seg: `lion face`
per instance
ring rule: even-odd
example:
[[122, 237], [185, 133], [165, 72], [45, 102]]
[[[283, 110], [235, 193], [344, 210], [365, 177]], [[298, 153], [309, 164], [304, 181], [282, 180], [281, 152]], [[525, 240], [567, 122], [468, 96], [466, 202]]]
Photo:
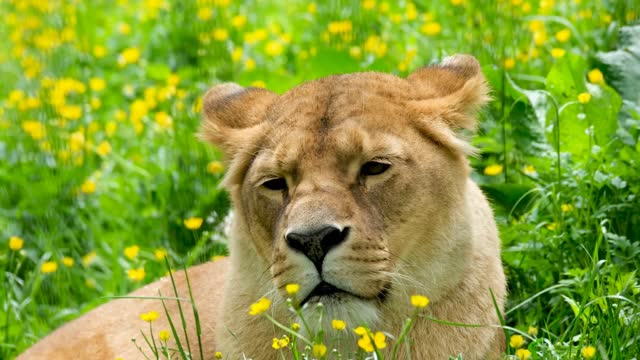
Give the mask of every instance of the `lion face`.
[[468, 147], [453, 131], [474, 126], [469, 114], [485, 100], [486, 88], [476, 60], [466, 56], [455, 56], [441, 65], [421, 69], [406, 79], [375, 73], [362, 73], [330, 77], [304, 84], [280, 96], [263, 89], [244, 89], [234, 84], [224, 84], [209, 90], [202, 105], [208, 121], [203, 123], [202, 136], [220, 146], [229, 158], [229, 170], [224, 183], [232, 194], [237, 216], [241, 216], [256, 253], [268, 264], [274, 288], [286, 299], [285, 285], [292, 283], [301, 285], [295, 299], [301, 304], [323, 303], [330, 318], [350, 319], [352, 323], [375, 323], [380, 307], [396, 294], [403, 296], [413, 286], [405, 281], [416, 270], [432, 274], [434, 283], [455, 266], [455, 252], [462, 245], [443, 241], [439, 233], [461, 207], [468, 169], [464, 155]]

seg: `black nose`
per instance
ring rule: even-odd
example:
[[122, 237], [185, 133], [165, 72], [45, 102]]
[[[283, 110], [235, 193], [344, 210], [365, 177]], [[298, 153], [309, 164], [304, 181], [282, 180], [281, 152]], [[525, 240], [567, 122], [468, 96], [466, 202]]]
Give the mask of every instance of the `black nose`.
[[286, 243], [292, 248], [303, 253], [313, 262], [317, 269], [321, 272], [322, 263], [326, 255], [331, 249], [344, 241], [348, 237], [349, 228], [347, 227], [342, 230], [332, 226], [328, 226], [308, 233], [290, 233], [286, 235]]

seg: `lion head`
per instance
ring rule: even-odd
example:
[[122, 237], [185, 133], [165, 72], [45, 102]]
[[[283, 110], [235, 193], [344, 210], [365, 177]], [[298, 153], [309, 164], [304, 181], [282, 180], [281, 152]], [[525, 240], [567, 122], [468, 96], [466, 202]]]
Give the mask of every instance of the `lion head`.
[[281, 95], [259, 88], [246, 88], [230, 83], [214, 86], [203, 98], [204, 119], [201, 129], [201, 137], [218, 146], [226, 155], [228, 170], [223, 184], [230, 192], [243, 233], [240, 241], [248, 241], [255, 254], [270, 268], [270, 287], [286, 299], [285, 285], [293, 282], [301, 286], [296, 298], [301, 304], [322, 301], [331, 318], [351, 319], [355, 322], [376, 323], [386, 303], [415, 291], [436, 298], [462, 274], [458, 259], [468, 251], [469, 226], [457, 220], [465, 216], [464, 195], [469, 170], [466, 155], [473, 149], [459, 134], [459, 130], [475, 128], [474, 112], [487, 101], [487, 88], [478, 63], [472, 56], [458, 55], [446, 59], [440, 64], [419, 69], [405, 79], [387, 74], [369, 72], [332, 76], [303, 84]]

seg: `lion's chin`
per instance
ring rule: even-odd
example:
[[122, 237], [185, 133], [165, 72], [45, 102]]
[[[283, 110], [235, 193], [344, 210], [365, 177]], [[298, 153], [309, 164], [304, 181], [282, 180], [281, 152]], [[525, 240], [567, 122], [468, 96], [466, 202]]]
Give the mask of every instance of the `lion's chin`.
[[347, 329], [344, 330], [350, 335], [354, 334], [349, 329], [365, 325], [372, 328], [376, 327], [379, 321], [379, 311], [376, 300], [364, 299], [344, 292], [323, 296], [316, 296], [310, 299], [302, 309], [302, 313], [306, 321], [315, 333], [321, 327], [326, 334], [337, 331], [332, 328], [331, 320], [344, 320], [347, 324]]

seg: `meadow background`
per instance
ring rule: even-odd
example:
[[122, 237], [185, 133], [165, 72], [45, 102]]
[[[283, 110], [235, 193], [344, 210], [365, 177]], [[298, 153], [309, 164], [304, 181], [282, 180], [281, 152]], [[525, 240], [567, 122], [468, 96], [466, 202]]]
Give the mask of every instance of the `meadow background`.
[[640, 7], [634, 0], [588, 0], [308, 1], [155, 0], [83, 1], [0, 0], [0, 293], [0, 359], [10, 359], [50, 331], [116, 295], [125, 294], [166, 274], [165, 256], [177, 267], [210, 261], [225, 255], [224, 220], [230, 206], [228, 196], [217, 187], [225, 169], [219, 152], [195, 140], [202, 95], [209, 86], [226, 80], [283, 92], [301, 82], [331, 74], [369, 70], [389, 72], [402, 76], [453, 53], [470, 53], [478, 58], [493, 90], [493, 101], [482, 113], [479, 131], [473, 142], [481, 154], [471, 159], [474, 178], [491, 198], [499, 222], [510, 295], [505, 318], [510, 328], [504, 335], [522, 334], [523, 343], [512, 343], [507, 352], [531, 358], [637, 359], [640, 352], [640, 287], [636, 272], [640, 264]]

